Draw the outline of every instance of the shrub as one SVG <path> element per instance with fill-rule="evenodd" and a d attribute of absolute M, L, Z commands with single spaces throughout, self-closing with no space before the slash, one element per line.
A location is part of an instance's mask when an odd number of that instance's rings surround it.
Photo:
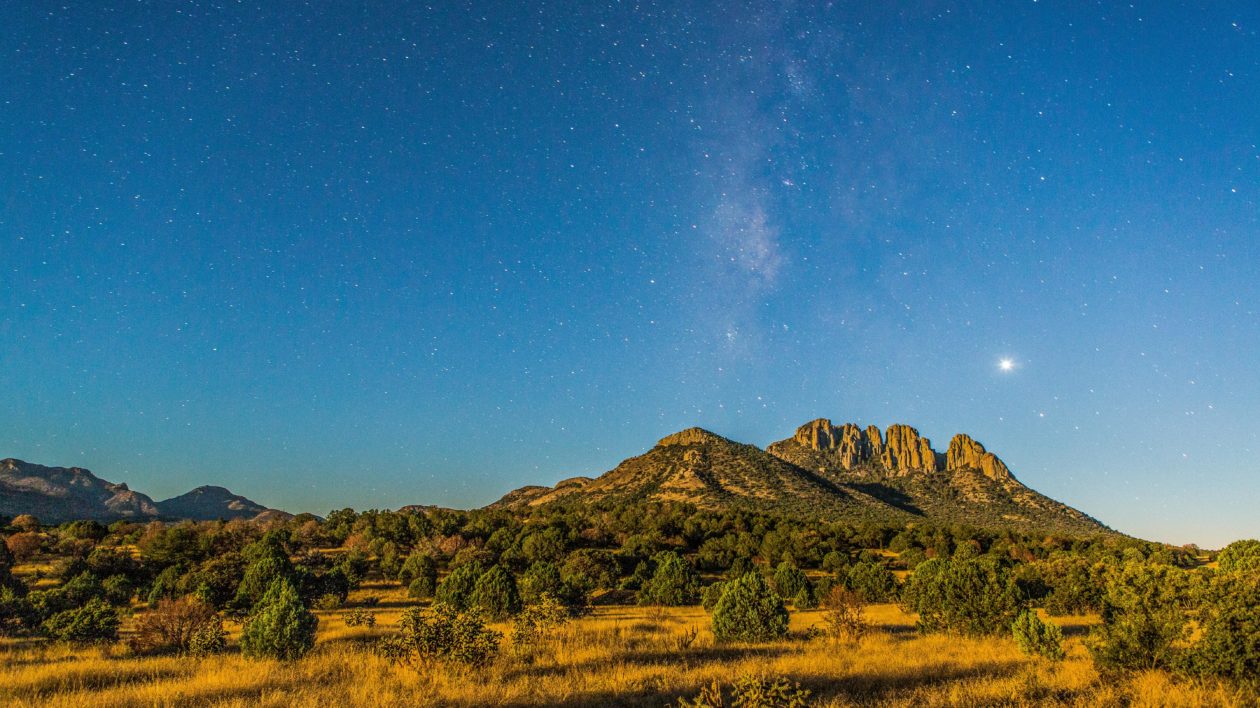
<path fill-rule="evenodd" d="M 847 641 L 858 641 L 866 632 L 868 627 L 864 617 L 865 604 L 860 595 L 853 591 L 841 586 L 834 586 L 823 600 L 822 633 L 834 642 Z"/>
<path fill-rule="evenodd" d="M 793 564 L 785 561 L 778 566 L 774 575 L 774 582 L 775 588 L 781 598 L 788 600 L 795 598 L 803 589 L 808 587 L 809 582 L 804 573 Z"/>
<path fill-rule="evenodd" d="M 472 596 L 472 604 L 481 609 L 490 619 L 502 619 L 521 611 L 521 601 L 514 578 L 501 566 L 495 565 L 477 579 Z"/>
<path fill-rule="evenodd" d="M 279 579 L 291 580 L 292 565 L 287 558 L 264 553 L 247 567 L 236 594 L 235 603 L 241 609 L 252 609 Z"/>
<path fill-rule="evenodd" d="M 705 587 L 701 594 L 701 605 L 704 610 L 711 613 L 720 599 L 726 585 L 725 581 L 717 581 Z"/>
<path fill-rule="evenodd" d="M 540 561 L 532 564 L 522 576 L 518 587 L 523 603 L 532 604 L 538 602 L 546 593 L 558 597 L 564 592 L 563 584 L 559 569 L 552 563 L 545 561 Z"/>
<path fill-rule="evenodd" d="M 668 550 L 654 556 L 655 569 L 650 579 L 644 585 L 639 594 L 639 604 L 652 604 L 664 606 L 681 606 L 695 604 L 699 595 L 699 578 L 692 566 L 678 554 Z"/>
<path fill-rule="evenodd" d="M 20 592 L 12 585 L 0 585 L 0 636 L 11 636 L 35 623 L 33 609 L 30 603 L 24 595 L 25 587 L 21 585 Z"/>
<path fill-rule="evenodd" d="M 614 557 L 608 551 L 591 549 L 581 549 L 569 554 L 560 570 L 561 579 L 564 585 L 581 595 L 583 600 L 594 590 L 615 587 L 619 573 L 619 567 Z"/>
<path fill-rule="evenodd" d="M 1189 666 L 1193 673 L 1225 677 L 1254 685 L 1260 682 L 1260 615 L 1256 612 L 1260 604 L 1260 576 L 1253 574 L 1222 573 L 1214 581 L 1208 593 L 1200 617 L 1201 639 L 1190 651 Z"/>
<path fill-rule="evenodd" d="M 519 653 L 529 650 L 538 640 L 545 638 L 557 628 L 569 620 L 569 613 L 566 607 L 552 595 L 545 594 L 538 603 L 527 606 L 513 618 L 511 636 L 514 649 Z"/>
<path fill-rule="evenodd" d="M 350 627 L 357 627 L 361 626 L 370 628 L 375 626 L 377 619 L 375 614 L 370 611 L 363 608 L 356 608 L 345 615 L 344 620 L 345 624 Z"/>
<path fill-rule="evenodd" d="M 127 576 L 119 574 L 107 577 L 102 583 L 104 598 L 113 605 L 122 606 L 129 604 L 134 592 L 133 584 Z"/>
<path fill-rule="evenodd" d="M 801 688 L 799 683 L 780 677 L 772 679 L 746 675 L 739 677 L 728 690 L 724 691 L 720 683 L 715 680 L 701 690 L 700 694 L 691 700 L 679 699 L 678 704 L 679 708 L 724 708 L 729 705 L 733 708 L 803 708 L 808 705 L 809 691 Z M 728 693 L 730 697 L 729 703 L 726 698 Z"/>
<path fill-rule="evenodd" d="M 793 606 L 798 610 L 808 610 L 815 609 L 818 605 L 817 600 L 813 591 L 809 585 L 804 585 L 797 593 L 792 600 Z"/>
<path fill-rule="evenodd" d="M 1234 542 L 1221 551 L 1218 557 L 1218 566 L 1220 571 L 1226 573 L 1256 571 L 1260 570 L 1260 540 L 1249 539 Z"/>
<path fill-rule="evenodd" d="M 849 568 L 845 578 L 845 583 L 848 588 L 860 594 L 866 602 L 886 602 L 895 598 L 897 590 L 897 581 L 892 572 L 877 562 L 866 560 L 855 564 Z"/>
<path fill-rule="evenodd" d="M 318 620 L 302 603 L 297 591 L 288 579 L 281 577 L 274 580 L 266 593 L 255 606 L 242 631 L 241 644 L 243 655 L 251 658 L 296 659 L 306 654 L 313 647 Z"/>
<path fill-rule="evenodd" d="M 143 614 L 137 619 L 135 635 L 128 642 L 132 650 L 142 654 L 181 653 L 189 651 L 193 634 L 207 627 L 222 627 L 222 622 L 212 606 L 192 595 L 176 600 L 161 600 L 157 608 Z"/>
<path fill-rule="evenodd" d="M 221 623 L 210 623 L 197 629 L 190 635 L 187 650 L 188 655 L 199 658 L 222 652 L 226 649 L 227 634 Z"/>
<path fill-rule="evenodd" d="M 1063 660 L 1064 654 L 1062 647 L 1062 633 L 1057 625 L 1041 621 L 1034 610 L 1026 609 L 1018 615 L 1012 624 L 1012 632 L 1017 644 L 1024 653 L 1031 655 L 1038 655 L 1054 661 Z"/>
<path fill-rule="evenodd" d="M 400 620 L 401 636 L 383 641 L 377 649 L 393 661 L 406 664 L 417 661 L 422 665 L 438 662 L 449 662 L 469 667 L 481 667 L 488 663 L 497 652 L 501 635 L 485 626 L 484 619 L 478 610 L 461 612 L 450 606 L 438 603 L 429 615 L 419 608 L 411 608 L 405 612 Z"/>
<path fill-rule="evenodd" d="M 77 642 L 111 641 L 116 639 L 120 623 L 117 611 L 102 599 L 94 597 L 81 607 L 56 613 L 43 623 L 43 630 L 54 639 Z"/>
<path fill-rule="evenodd" d="M 1017 586 L 1008 569 L 989 558 L 954 561 L 933 559 L 920 564 L 912 575 L 905 591 L 904 602 L 909 610 L 919 614 L 918 626 L 924 632 L 952 632 L 975 636 L 994 635 L 1008 631 L 1022 604 Z"/>
<path fill-rule="evenodd" d="M 1088 645 L 1096 661 L 1102 666 L 1112 668 L 1151 669 L 1169 666 L 1177 657 L 1176 645 L 1186 634 L 1187 618 L 1181 608 L 1175 573 L 1185 573 L 1170 566 L 1150 566 L 1131 560 L 1109 577 L 1102 607 L 1102 624 L 1092 632 Z"/>
<path fill-rule="evenodd" d="M 475 586 L 483 571 L 481 566 L 477 561 L 455 568 L 437 587 L 435 594 L 435 602 L 447 605 L 456 610 L 461 611 L 468 609 L 472 601 L 472 597 Z"/>
<path fill-rule="evenodd" d="M 438 569 L 437 562 L 429 555 L 417 553 L 412 553 L 405 560 L 398 574 L 399 581 L 407 587 L 410 595 L 417 598 L 432 598 L 437 586 Z"/>
<path fill-rule="evenodd" d="M 714 608 L 712 620 L 714 636 L 720 641 L 762 641 L 780 638 L 786 634 L 788 629 L 788 613 L 782 601 L 759 573 L 751 572 L 738 579 L 728 583 Z"/>

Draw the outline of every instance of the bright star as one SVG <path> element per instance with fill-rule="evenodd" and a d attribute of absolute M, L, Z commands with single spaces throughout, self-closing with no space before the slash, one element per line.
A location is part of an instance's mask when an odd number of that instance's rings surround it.
<path fill-rule="evenodd" d="M 1015 367 L 1015 361 L 1009 358 L 1002 358 L 999 362 L 999 367 L 1001 371 L 1006 372 L 1012 371 Z"/>

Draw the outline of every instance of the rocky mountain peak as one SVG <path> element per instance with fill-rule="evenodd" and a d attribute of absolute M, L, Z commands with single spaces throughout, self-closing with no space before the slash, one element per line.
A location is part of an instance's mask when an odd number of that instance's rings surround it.
<path fill-rule="evenodd" d="M 965 434 L 957 434 L 951 440 L 946 457 L 946 469 L 950 471 L 970 469 L 978 470 L 991 479 L 1000 480 L 1014 479 L 1009 469 L 996 455 L 987 451 L 983 445 Z"/>

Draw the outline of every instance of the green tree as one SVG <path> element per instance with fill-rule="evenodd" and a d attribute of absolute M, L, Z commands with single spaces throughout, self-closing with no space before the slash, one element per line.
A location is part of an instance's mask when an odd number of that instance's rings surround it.
<path fill-rule="evenodd" d="M 405 578 L 410 596 L 421 599 L 432 598 L 436 592 L 437 588 L 438 569 L 436 561 L 428 555 L 416 555 L 409 556 L 400 573 L 400 577 Z"/>
<path fill-rule="evenodd" d="M 797 597 L 803 589 L 809 589 L 809 580 L 805 575 L 795 564 L 784 561 L 777 568 L 774 575 L 774 586 L 779 595 L 786 600 Z"/>
<path fill-rule="evenodd" d="M 473 592 L 477 581 L 483 573 L 483 569 L 480 563 L 474 561 L 457 568 L 438 584 L 435 595 L 435 601 L 449 606 L 457 611 L 462 611 L 469 608 L 473 599 Z"/>
<path fill-rule="evenodd" d="M 991 558 L 952 560 L 933 559 L 920 564 L 912 575 L 904 593 L 903 601 L 909 610 L 918 613 L 920 630 L 928 632 L 951 632 L 976 636 L 1001 634 L 1008 631 L 1022 604 L 1018 588 L 1008 569 Z"/>
<path fill-rule="evenodd" d="M 532 564 L 521 577 L 519 588 L 522 600 L 526 604 L 533 604 L 539 602 L 546 593 L 562 599 L 567 594 L 559 570 L 553 562 L 539 561 Z"/>
<path fill-rule="evenodd" d="M 289 660 L 299 658 L 307 653 L 314 645 L 318 620 L 304 605 L 297 590 L 286 577 L 277 577 L 257 604 L 245 624 L 241 636 L 242 653 L 247 657 Z"/>
<path fill-rule="evenodd" d="M 880 563 L 866 560 L 852 565 L 847 572 L 845 579 L 845 586 L 861 595 L 864 601 L 871 603 L 886 602 L 895 598 L 897 590 L 897 583 L 895 575 Z"/>
<path fill-rule="evenodd" d="M 738 579 L 726 583 L 724 590 L 713 611 L 712 626 L 715 637 L 720 641 L 765 641 L 779 638 L 787 634 L 789 616 L 782 600 L 759 573 L 751 572 Z"/>
<path fill-rule="evenodd" d="M 278 557 L 268 554 L 257 557 L 246 569 L 236 593 L 235 604 L 242 609 L 252 608 L 260 601 L 278 579 L 292 580 L 293 568 L 287 557 Z"/>
<path fill-rule="evenodd" d="M 501 566 L 495 565 L 477 580 L 472 593 L 472 604 L 479 608 L 491 619 L 503 619 L 520 611 L 522 605 L 516 583 L 512 575 Z"/>
<path fill-rule="evenodd" d="M 1260 573 L 1220 573 L 1214 580 L 1204 600 L 1200 616 L 1201 637 L 1190 652 L 1189 666 L 1194 673 L 1226 677 L 1256 687 L 1260 684 L 1260 612 Z"/>
<path fill-rule="evenodd" d="M 1218 566 L 1220 571 L 1225 573 L 1240 572 L 1249 572 L 1260 571 L 1260 540 L 1249 539 L 1234 542 L 1221 551 L 1218 557 Z"/>
<path fill-rule="evenodd" d="M 644 585 L 639 594 L 639 604 L 650 604 L 666 606 L 681 606 L 695 604 L 699 598 L 699 577 L 688 561 L 672 551 L 666 551 L 657 554 L 654 558 L 655 568 L 650 579 Z"/>
<path fill-rule="evenodd" d="M 111 641 L 117 639 L 120 622 L 117 611 L 102 599 L 93 597 L 81 607 L 70 609 L 56 613 L 43 623 L 43 630 L 54 639 L 76 642 Z"/>
<path fill-rule="evenodd" d="M 1092 632 L 1088 645 L 1096 661 L 1103 666 L 1119 668 L 1150 669 L 1170 666 L 1178 659 L 1177 644 L 1186 636 L 1187 618 L 1182 608 L 1182 599 L 1178 590 L 1181 570 L 1165 565 L 1151 566 L 1139 561 L 1129 561 L 1109 576 L 1102 604 L 1102 624 Z"/>
<path fill-rule="evenodd" d="M 1052 623 L 1043 622 L 1032 609 L 1026 609 L 1018 615 L 1012 624 L 1012 632 L 1017 644 L 1025 654 L 1038 655 L 1054 661 L 1060 660 L 1065 656 L 1062 647 L 1062 633 L 1058 626 Z"/>

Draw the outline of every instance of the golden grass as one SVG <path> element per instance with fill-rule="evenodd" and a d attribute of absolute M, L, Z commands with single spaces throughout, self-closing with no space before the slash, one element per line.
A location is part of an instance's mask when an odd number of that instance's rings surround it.
<path fill-rule="evenodd" d="M 727 682 L 744 673 L 785 677 L 801 683 L 821 706 L 880 705 L 908 706 L 1061 705 L 1212 706 L 1254 705 L 1257 699 L 1216 684 L 1189 683 L 1158 672 L 1104 678 L 1095 670 L 1079 640 L 1090 618 L 1057 618 L 1068 633 L 1068 659 L 1057 664 L 1026 657 L 1007 639 L 980 640 L 915 634 L 912 619 L 890 604 L 871 607 L 866 615 L 876 630 L 857 644 L 833 646 L 824 639 L 806 639 L 805 629 L 819 620 L 816 612 L 794 613 L 791 639 L 773 644 L 725 646 L 714 643 L 705 613 L 697 608 L 599 608 L 594 614 L 563 627 L 553 639 L 528 651 L 516 651 L 506 640 L 499 660 L 478 673 L 439 668 L 420 671 L 389 664 L 369 651 L 372 639 L 389 634 L 407 602 L 398 587 L 373 586 L 354 592 L 352 606 L 376 596 L 377 628 L 346 628 L 342 610 L 320 612 L 319 642 L 313 654 L 295 663 L 249 662 L 235 652 L 204 660 L 130 657 L 122 647 L 81 648 L 31 641 L 0 644 L 0 704 L 19 706 L 197 706 L 553 705 L 576 706 L 622 705 L 663 706 L 694 695 L 711 680 Z M 689 646 L 682 637 L 692 627 L 700 631 Z"/>

